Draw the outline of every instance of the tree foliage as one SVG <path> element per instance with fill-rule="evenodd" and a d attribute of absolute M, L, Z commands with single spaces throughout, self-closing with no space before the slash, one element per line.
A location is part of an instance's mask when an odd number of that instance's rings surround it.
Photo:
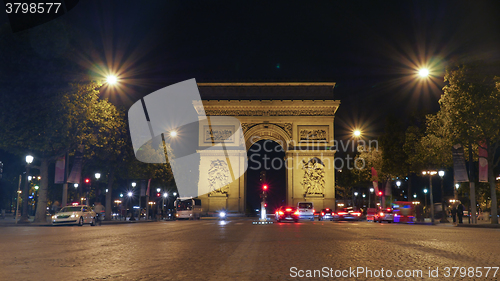
<path fill-rule="evenodd" d="M 455 66 L 447 70 L 444 81 L 448 83 L 443 89 L 444 93 L 440 101 L 440 110 L 434 122 L 439 126 L 439 131 L 443 133 L 443 138 L 447 145 L 458 143 L 465 145 L 470 144 L 476 145 L 485 142 L 488 155 L 487 159 L 488 165 L 488 179 L 490 187 L 492 219 L 492 223 L 498 224 L 497 211 L 497 201 L 494 169 L 498 166 L 500 159 L 497 154 L 500 143 L 500 101 L 500 88 L 499 81 L 500 69 L 498 64 L 490 64 L 481 62 Z"/>

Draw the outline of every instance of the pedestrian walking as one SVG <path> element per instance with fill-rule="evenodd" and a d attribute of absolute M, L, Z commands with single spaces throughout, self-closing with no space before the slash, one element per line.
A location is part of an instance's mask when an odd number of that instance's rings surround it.
<path fill-rule="evenodd" d="M 463 222 L 464 207 L 462 203 L 460 203 L 457 208 L 458 223 L 462 224 Z"/>
<path fill-rule="evenodd" d="M 453 204 L 451 212 L 454 225 L 456 223 L 457 209 L 457 208 L 456 204 Z"/>

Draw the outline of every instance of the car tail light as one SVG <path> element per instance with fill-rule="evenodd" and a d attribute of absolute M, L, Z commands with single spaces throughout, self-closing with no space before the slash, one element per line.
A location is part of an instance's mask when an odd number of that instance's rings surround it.
<path fill-rule="evenodd" d="M 312 213 L 315 213 L 315 209 L 311 210 L 314 212 Z"/>
<path fill-rule="evenodd" d="M 290 208 L 286 208 L 287 213 L 288 212 L 292 211 L 292 209 Z"/>
<path fill-rule="evenodd" d="M 321 212 L 321 215 L 324 216 L 326 214 L 323 212 Z"/>
<path fill-rule="evenodd" d="M 389 208 L 387 208 L 387 211 L 390 212 L 392 210 Z"/>
<path fill-rule="evenodd" d="M 342 215 L 346 215 L 348 213 L 344 212 L 340 212 L 337 214 Z"/>
<path fill-rule="evenodd" d="M 381 212 L 378 214 L 382 217 L 385 215 L 383 214 L 385 213 Z"/>
<path fill-rule="evenodd" d="M 297 211 L 299 210 L 295 211 L 294 215 L 298 215 L 297 216 L 299 215 L 299 211 Z"/>
<path fill-rule="evenodd" d="M 358 216 L 360 216 L 362 214 L 358 212 L 354 212 L 351 214 Z"/>
<path fill-rule="evenodd" d="M 330 214 L 333 216 L 336 214 L 333 212 Z"/>
<path fill-rule="evenodd" d="M 280 215 L 284 215 L 284 212 L 280 211 L 277 213 Z"/>

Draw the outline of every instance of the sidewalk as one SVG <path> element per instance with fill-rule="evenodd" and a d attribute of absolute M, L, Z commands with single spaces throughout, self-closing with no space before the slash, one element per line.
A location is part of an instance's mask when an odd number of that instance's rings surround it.
<path fill-rule="evenodd" d="M 0 219 L 0 227 L 13 227 L 20 226 L 18 227 L 27 226 L 52 226 L 52 225 L 49 218 L 48 222 L 42 223 L 33 223 L 34 217 L 30 215 L 29 221 L 28 223 L 24 223 L 18 222 L 16 225 L 16 221 L 12 216 L 8 216 L 4 219 Z M 156 220 L 137 220 L 133 221 L 125 220 L 113 220 L 109 221 L 102 221 L 102 225 L 124 224 L 137 223 L 156 222 Z"/>
<path fill-rule="evenodd" d="M 441 226 L 458 227 L 462 227 L 483 228 L 500 228 L 500 224 L 492 224 L 491 225 L 490 220 L 478 220 L 476 224 L 469 223 L 469 219 L 466 217 L 464 217 L 463 222 L 462 224 L 459 224 L 457 219 L 457 223 L 453 223 L 453 222 L 452 218 L 448 218 L 449 223 L 440 223 L 440 220 L 438 219 L 435 220 L 435 225 Z M 431 225 L 431 223 L 429 222 L 421 222 L 415 224 L 422 224 Z"/>

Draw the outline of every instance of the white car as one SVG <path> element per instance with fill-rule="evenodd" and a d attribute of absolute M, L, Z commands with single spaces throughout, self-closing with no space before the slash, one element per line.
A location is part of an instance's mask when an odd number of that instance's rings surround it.
<path fill-rule="evenodd" d="M 297 204 L 297 208 L 299 215 L 299 219 L 308 219 L 312 221 L 314 221 L 314 212 L 315 214 L 314 206 L 312 202 L 298 202 Z"/>
<path fill-rule="evenodd" d="M 92 209 L 92 208 L 86 205 L 78 205 L 76 206 L 66 206 L 62 208 L 59 212 L 52 216 L 52 225 L 69 224 L 76 224 L 80 226 L 84 224 L 89 224 L 92 226 L 96 226 L 96 213 Z"/>

